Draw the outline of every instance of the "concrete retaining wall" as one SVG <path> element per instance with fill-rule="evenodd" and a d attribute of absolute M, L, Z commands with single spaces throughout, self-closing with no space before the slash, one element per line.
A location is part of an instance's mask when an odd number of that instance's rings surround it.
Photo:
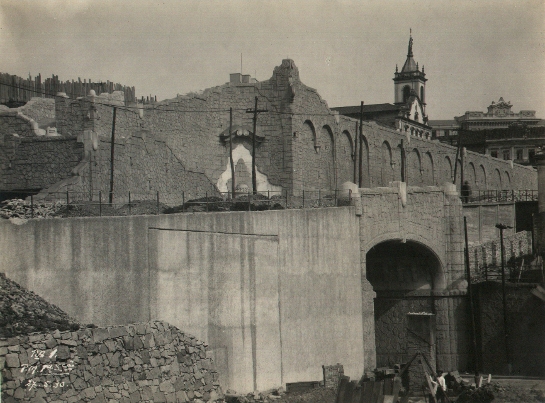
<path fill-rule="evenodd" d="M 55 332 L 22 336 L 0 340 L 0 362 L 2 370 L 2 400 L 7 403 L 18 402 L 104 402 L 114 400 L 120 402 L 143 402 L 148 401 L 163 402 L 214 401 L 221 397 L 217 373 L 206 353 L 206 344 L 164 322 L 146 323 L 104 328 L 84 329 L 74 332 Z"/>
<path fill-rule="evenodd" d="M 363 299 L 357 218 L 352 207 L 259 212 L 182 214 L 178 215 L 33 220 L 19 226 L 0 221 L 0 270 L 13 280 L 44 297 L 80 321 L 104 326 L 161 319 L 189 332 L 209 344 L 218 366 L 222 386 L 242 392 L 266 389 L 286 383 L 322 379 L 322 364 L 337 362 L 343 363 L 347 376 L 360 377 L 364 370 L 362 306 L 367 304 L 372 313 L 372 299 Z"/>

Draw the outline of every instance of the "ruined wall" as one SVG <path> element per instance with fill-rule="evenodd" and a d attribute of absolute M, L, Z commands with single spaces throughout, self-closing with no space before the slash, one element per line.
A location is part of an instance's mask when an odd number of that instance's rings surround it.
<path fill-rule="evenodd" d="M 374 351 L 374 345 L 366 346 L 362 333 L 371 331 L 362 322 L 362 310 L 373 302 L 361 292 L 360 254 L 357 241 L 359 230 L 353 207 L 255 212 L 175 214 L 171 215 L 34 220 L 15 226 L 6 220 L 0 221 L 0 270 L 22 286 L 43 296 L 78 320 L 103 326 L 161 319 L 183 329 L 209 344 L 219 372 L 222 386 L 241 392 L 270 389 L 286 383 L 321 379 L 323 363 L 341 362 L 350 377 L 360 377 L 365 366 L 373 367 L 365 361 L 364 351 Z"/>
<path fill-rule="evenodd" d="M 172 206 L 181 204 L 185 201 L 208 194 L 210 196 L 217 194 L 215 187 L 202 173 L 187 171 L 165 142 L 153 138 L 147 131 L 134 132 L 130 137 L 116 139 L 114 149 L 114 203 L 127 203 L 131 192 L 131 200 L 156 200 L 158 191 L 161 202 Z M 53 187 L 43 192 L 44 198 L 48 192 L 56 192 L 57 196 L 62 198 L 64 192 L 69 191 L 73 200 L 98 200 L 101 193 L 103 200 L 107 200 L 110 188 L 111 156 L 111 142 L 103 137 L 99 138 L 93 137 L 93 133 L 86 132 L 84 143 L 91 143 L 96 140 L 97 149 L 93 150 L 89 144 L 87 156 L 75 169 L 77 176 L 59 182 Z"/>
<path fill-rule="evenodd" d="M 26 116 L 32 119 L 38 123 L 41 127 L 45 125 L 54 126 L 55 116 L 55 99 L 34 97 L 23 106 L 16 109 L 22 112 Z"/>
<path fill-rule="evenodd" d="M 39 189 L 48 187 L 66 178 L 71 176 L 73 170 L 83 158 L 85 146 L 74 137 L 67 138 L 57 137 L 50 138 L 42 137 L 33 137 L 23 138 L 10 135 L 4 135 L 2 144 L 0 148 L 0 190 L 23 189 Z"/>
<path fill-rule="evenodd" d="M 512 371 L 510 375 L 545 376 L 545 345 L 543 341 L 545 337 L 545 305 L 543 301 L 531 294 L 531 290 L 536 285 L 507 283 L 506 288 L 508 335 L 508 343 L 511 359 Z M 474 285 L 476 291 L 478 342 L 480 358 L 479 364 L 484 373 L 502 374 L 508 375 L 503 313 L 502 291 L 500 282 L 487 282 Z"/>
<path fill-rule="evenodd" d="M 127 141 L 135 132 L 146 131 L 155 141 L 164 141 L 186 170 L 204 174 L 221 192 L 230 190 L 229 144 L 225 135 L 229 127 L 229 107 L 233 109 L 233 144 L 238 183 L 251 186 L 252 114 L 247 112 L 255 107 L 255 96 L 259 101 L 257 109 L 267 111 L 258 113 L 256 157 L 258 190 L 278 192 L 282 190 L 298 195 L 304 190 L 317 190 L 328 191 L 339 187 L 345 182 L 354 180 L 354 168 L 358 163 L 355 144 L 357 120 L 342 116 L 331 110 L 315 89 L 307 87 L 300 81 L 298 69 L 292 60 L 285 59 L 280 66 L 275 67 L 271 79 L 256 83 L 230 82 L 226 84 L 150 105 L 125 105 L 123 92 L 96 95 L 92 94 L 77 100 L 66 98 L 61 94 L 55 98 L 55 115 L 57 129 L 62 136 L 83 136 L 88 129 L 104 140 L 110 139 L 112 133 L 113 111 L 116 107 L 115 136 L 121 141 Z M 441 185 L 452 180 L 455 168 L 456 148 L 442 143 L 403 133 L 371 123 L 363 123 L 363 150 L 362 187 L 388 186 L 389 182 L 405 178 L 409 186 Z M 474 191 L 489 189 L 536 189 L 536 178 L 533 168 L 514 165 L 510 162 L 467 151 L 464 160 L 464 176 Z M 21 136 L 32 136 L 28 124 L 22 124 L 21 117 L 6 115 L 5 131 L 19 131 Z M 156 172 L 161 170 L 162 162 L 157 160 Z M 457 183 L 459 187 L 461 169 L 457 169 Z"/>
<path fill-rule="evenodd" d="M 21 137 L 32 137 L 36 136 L 35 129 L 30 119 L 26 117 L 19 112 L 14 112 L 10 111 L 6 112 L 0 113 L 0 135 L 11 135 L 15 134 Z"/>
<path fill-rule="evenodd" d="M 196 400 L 215 401 L 221 397 L 217 373 L 207 353 L 207 346 L 201 341 L 164 322 L 155 321 L 130 325 L 104 328 L 89 328 L 71 332 L 54 332 L 42 334 L 37 333 L 0 340 L 0 367 L 2 371 L 2 400 L 7 403 L 36 401 L 75 402 L 117 401 L 136 402 L 145 401 L 166 402 L 183 402 Z"/>

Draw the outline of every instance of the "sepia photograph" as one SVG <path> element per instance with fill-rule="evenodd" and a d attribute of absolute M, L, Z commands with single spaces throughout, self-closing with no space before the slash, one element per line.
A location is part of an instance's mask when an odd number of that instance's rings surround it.
<path fill-rule="evenodd" d="M 0 403 L 136 403 L 141 402 L 254 403 L 545 403 L 545 1 L 537 0 L 0 0 Z"/>

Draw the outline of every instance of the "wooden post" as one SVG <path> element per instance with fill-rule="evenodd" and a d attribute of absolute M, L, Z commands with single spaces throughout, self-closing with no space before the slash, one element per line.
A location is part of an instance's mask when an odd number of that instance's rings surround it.
<path fill-rule="evenodd" d="M 256 162 L 255 164 L 256 156 L 256 130 L 257 114 L 258 98 L 256 95 L 255 100 L 255 104 L 253 118 L 253 125 L 252 148 L 252 183 L 253 193 L 256 194 L 257 190 L 256 167 Z"/>
<path fill-rule="evenodd" d="M 468 283 L 467 292 L 469 303 L 469 307 L 472 329 L 473 352 L 474 366 L 475 376 L 479 375 L 478 371 L 477 346 L 475 316 L 473 305 L 473 301 L 471 275 L 470 269 L 469 250 L 468 242 L 467 223 L 466 217 L 464 215 L 464 220 L 465 254 L 465 260 L 467 283 Z"/>
<path fill-rule="evenodd" d="M 111 137 L 111 152 L 110 175 L 110 182 L 109 203 L 112 204 L 113 202 L 114 177 L 114 160 L 115 138 L 115 130 L 116 116 L 116 112 L 117 108 L 113 106 L 112 132 Z"/>
<path fill-rule="evenodd" d="M 359 174 L 358 187 L 362 189 L 363 179 L 363 136 L 362 131 L 363 111 L 363 107 L 364 103 L 365 102 L 361 101 L 360 110 L 359 134 L 359 171 L 358 169 Z"/>
<path fill-rule="evenodd" d="M 229 155 L 230 159 L 230 163 L 232 179 L 232 196 L 234 199 L 235 195 L 235 191 L 236 187 L 235 182 L 235 168 L 233 159 L 232 138 L 232 131 L 233 109 L 231 106 L 230 110 L 230 114 L 229 133 L 229 143 L 230 151 Z"/>

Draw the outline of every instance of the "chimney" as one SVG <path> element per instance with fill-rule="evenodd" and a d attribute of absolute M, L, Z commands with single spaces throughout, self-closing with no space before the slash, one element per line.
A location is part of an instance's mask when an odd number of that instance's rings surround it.
<path fill-rule="evenodd" d="M 240 73 L 232 73 L 234 74 L 230 74 L 230 83 L 233 84 L 240 84 L 242 81 L 242 74 Z"/>

